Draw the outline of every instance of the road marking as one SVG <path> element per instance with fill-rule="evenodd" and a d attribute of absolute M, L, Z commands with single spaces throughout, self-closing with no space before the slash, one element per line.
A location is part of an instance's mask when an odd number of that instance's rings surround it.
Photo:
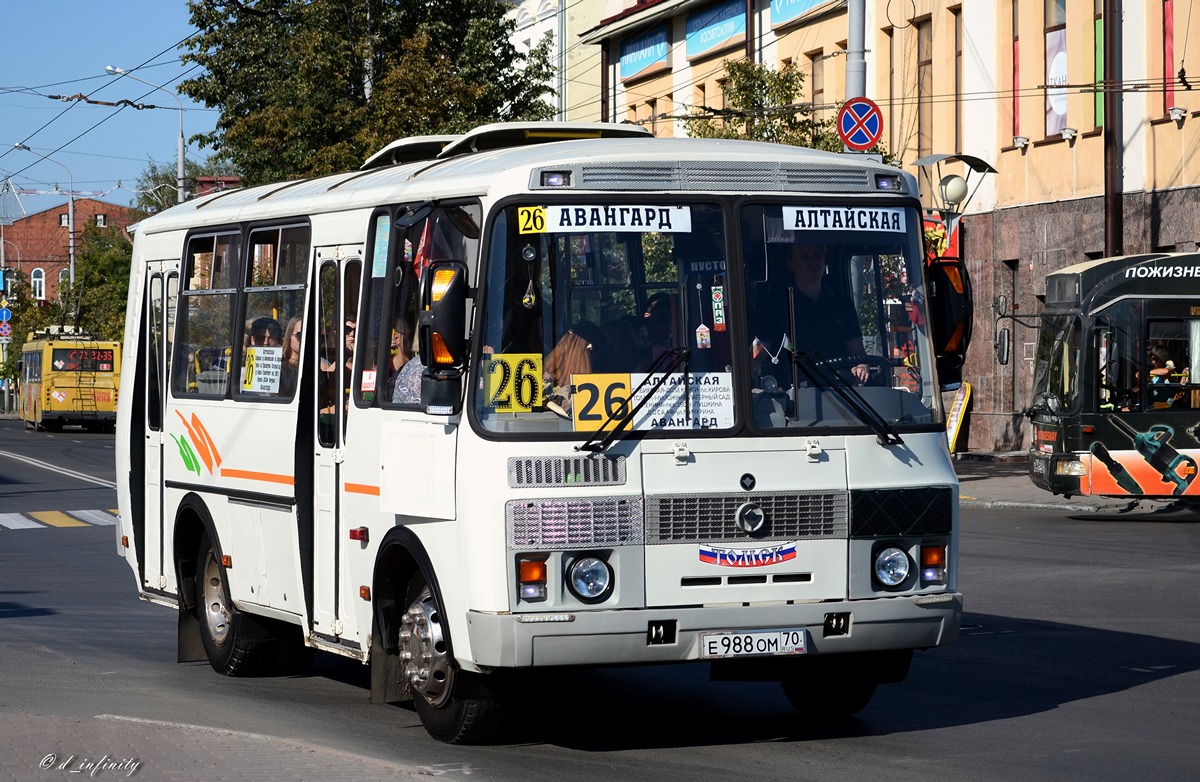
<path fill-rule="evenodd" d="M 3 451 L 0 451 L 0 455 L 37 467 L 80 480 L 113 489 L 117 488 L 117 483 L 91 476 L 84 473 L 66 469 L 43 461 Z"/>
<path fill-rule="evenodd" d="M 54 511 L 38 511 L 22 513 L 0 513 L 0 527 L 11 529 L 42 529 L 48 527 L 70 527 L 113 526 L 118 522 L 117 509 L 99 510 L 90 509 L 86 510 L 72 510 L 68 512 Z"/>
<path fill-rule="evenodd" d="M 30 529 L 35 528 L 40 529 L 44 526 L 28 519 L 25 515 L 17 513 L 5 513 L 0 515 L 0 526 L 12 529 Z"/>
<path fill-rule="evenodd" d="M 85 522 L 75 519 L 60 511 L 42 511 L 29 513 L 30 517 L 47 525 L 57 527 L 71 527 L 88 526 Z"/>
<path fill-rule="evenodd" d="M 91 524 L 104 526 L 105 525 L 111 526 L 116 524 L 118 518 L 113 514 L 105 511 L 91 510 L 82 510 L 78 511 L 70 511 L 71 514 Z"/>

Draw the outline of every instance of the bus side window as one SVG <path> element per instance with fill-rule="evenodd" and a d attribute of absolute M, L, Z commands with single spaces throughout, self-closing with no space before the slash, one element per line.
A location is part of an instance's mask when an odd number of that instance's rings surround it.
<path fill-rule="evenodd" d="M 290 344 L 304 305 L 308 259 L 311 245 L 311 228 L 306 224 L 264 227 L 253 230 L 249 238 L 242 311 L 246 320 L 244 341 L 240 360 L 237 388 L 239 395 L 248 400 L 269 400 L 290 399 L 294 393 L 299 354 Z"/>
<path fill-rule="evenodd" d="M 184 360 L 173 362 L 171 386 L 173 394 L 182 395 L 191 392 L 207 396 L 224 397 L 228 384 L 228 348 L 234 341 L 232 329 L 237 277 L 235 273 L 241 241 L 239 232 L 194 236 L 189 239 L 184 259 L 184 285 L 181 294 L 177 327 L 177 340 L 182 357 L 194 349 L 195 362 Z M 194 380 L 195 388 L 189 388 Z"/>

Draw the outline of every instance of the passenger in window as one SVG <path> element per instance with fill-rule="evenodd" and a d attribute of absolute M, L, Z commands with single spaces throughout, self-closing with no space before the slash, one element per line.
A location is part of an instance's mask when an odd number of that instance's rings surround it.
<path fill-rule="evenodd" d="M 675 295 L 664 292 L 657 292 L 650 297 L 643 315 L 643 321 L 647 340 L 650 346 L 651 360 L 656 359 L 663 353 L 675 346 L 673 333 L 675 321 L 674 310 Z"/>
<path fill-rule="evenodd" d="M 633 316 L 625 316 L 606 321 L 602 327 L 605 348 L 593 365 L 593 370 L 599 372 L 619 372 L 642 371 L 648 369 L 650 362 L 650 347 L 647 341 L 645 325 Z"/>
<path fill-rule="evenodd" d="M 278 321 L 271 317 L 264 316 L 254 320 L 251 324 L 249 336 L 249 346 L 277 347 L 282 345 L 283 330 Z"/>
<path fill-rule="evenodd" d="M 545 407 L 563 418 L 572 418 L 572 385 L 574 376 L 593 372 L 593 356 L 602 353 L 604 345 L 602 333 L 595 324 L 582 320 L 565 333 L 544 361 Z"/>
<path fill-rule="evenodd" d="M 299 315 L 289 320 L 284 332 L 286 336 L 283 348 L 283 358 L 281 372 L 281 380 L 280 395 L 290 397 L 294 394 L 297 384 L 300 356 L 300 349 L 302 333 L 302 319 Z"/>
<path fill-rule="evenodd" d="M 408 348 L 409 358 L 395 375 L 392 398 L 393 404 L 410 405 L 418 405 L 421 400 L 421 391 L 422 377 L 425 367 L 419 353 L 418 346 L 414 337 Z"/>
<path fill-rule="evenodd" d="M 1169 384 L 1174 385 L 1183 381 L 1182 373 L 1177 372 L 1174 361 L 1169 358 L 1169 353 L 1165 347 L 1159 345 L 1151 348 L 1149 359 L 1150 365 L 1149 378 L 1151 402 L 1155 408 L 1161 408 L 1182 405 L 1185 398 L 1185 393 L 1182 389 L 1164 387 Z"/>

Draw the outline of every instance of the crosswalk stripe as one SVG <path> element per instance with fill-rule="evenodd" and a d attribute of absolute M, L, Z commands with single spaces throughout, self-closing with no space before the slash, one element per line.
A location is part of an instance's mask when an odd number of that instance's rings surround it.
<path fill-rule="evenodd" d="M 58 527 L 69 527 L 88 526 L 85 522 L 75 519 L 60 511 L 40 511 L 27 514 L 34 519 L 48 525 Z"/>
<path fill-rule="evenodd" d="M 0 526 L 12 529 L 40 529 L 44 526 L 28 519 L 24 514 L 14 513 L 5 513 L 0 515 Z"/>
<path fill-rule="evenodd" d="M 72 515 L 89 523 L 97 525 L 115 525 L 117 520 L 115 515 L 105 511 L 91 510 L 70 511 Z"/>

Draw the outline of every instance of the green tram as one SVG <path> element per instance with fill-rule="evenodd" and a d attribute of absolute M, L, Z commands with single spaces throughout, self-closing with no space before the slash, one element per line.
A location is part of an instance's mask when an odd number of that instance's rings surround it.
<path fill-rule="evenodd" d="M 1200 495 L 1196 464 L 1200 456 L 1200 387 L 1191 361 L 1200 354 L 1200 254 L 1162 254 L 1156 253 L 1090 261 L 1065 268 L 1048 276 L 1037 347 L 1033 401 L 1026 413 L 1031 420 L 1030 477 L 1035 485 L 1057 494 L 1184 500 Z M 999 344 L 1008 344 L 1003 332 Z"/>

